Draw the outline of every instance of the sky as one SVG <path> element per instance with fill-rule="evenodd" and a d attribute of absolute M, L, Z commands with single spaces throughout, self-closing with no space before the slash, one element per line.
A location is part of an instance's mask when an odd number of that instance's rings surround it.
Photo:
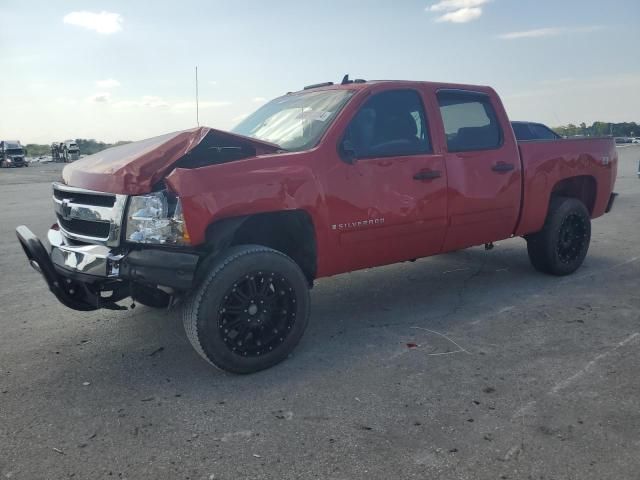
<path fill-rule="evenodd" d="M 425 80 L 490 85 L 498 91 L 512 119 L 544 122 L 554 126 L 585 121 L 640 121 L 640 0 L 339 0 L 321 2 L 232 0 L 142 2 L 94 0 L 39 1 L 0 0 L 0 139 L 19 139 L 24 143 L 48 143 L 73 138 L 92 138 L 103 141 L 136 140 L 196 126 L 194 66 L 198 65 L 200 124 L 227 130 L 269 99 L 313 83 L 340 80 L 346 72 L 353 78 Z"/>

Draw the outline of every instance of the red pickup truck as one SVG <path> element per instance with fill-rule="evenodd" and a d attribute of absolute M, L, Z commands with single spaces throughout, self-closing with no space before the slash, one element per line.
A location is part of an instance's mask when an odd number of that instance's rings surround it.
<path fill-rule="evenodd" d="M 230 132 L 201 127 L 108 149 L 64 167 L 62 182 L 53 184 L 53 199 L 57 221 L 48 232 L 48 249 L 23 225 L 16 232 L 32 266 L 43 275 L 53 293 L 65 305 L 76 310 L 123 309 L 117 302 L 128 297 L 148 306 L 165 307 L 180 302 L 186 332 L 195 349 L 210 363 L 231 372 L 248 373 L 269 367 L 285 359 L 300 340 L 309 318 L 309 290 L 315 279 L 364 268 L 416 259 L 517 236 L 525 237 L 530 261 L 538 271 L 556 275 L 570 274 L 582 264 L 590 243 L 591 221 L 611 209 L 618 158 L 612 138 L 534 140 L 517 142 L 501 101 L 493 89 L 479 86 L 422 82 L 345 80 L 340 84 L 319 84 L 279 97 L 258 109 Z"/>

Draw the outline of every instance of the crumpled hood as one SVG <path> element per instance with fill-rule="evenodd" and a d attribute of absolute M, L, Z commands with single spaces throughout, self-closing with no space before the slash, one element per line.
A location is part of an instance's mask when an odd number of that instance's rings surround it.
<path fill-rule="evenodd" d="M 206 127 L 199 127 L 193 129 L 175 132 L 107 149 L 74 162 L 65 167 L 62 174 L 64 183 L 71 186 L 104 192 L 132 195 L 148 193 L 154 185 L 169 173 L 174 165 L 197 147 L 206 139 L 211 143 L 211 149 L 240 148 L 250 149 L 251 154 L 244 157 L 278 152 L 279 146 L 247 137 Z M 206 155 L 208 152 L 200 152 L 199 155 Z"/>

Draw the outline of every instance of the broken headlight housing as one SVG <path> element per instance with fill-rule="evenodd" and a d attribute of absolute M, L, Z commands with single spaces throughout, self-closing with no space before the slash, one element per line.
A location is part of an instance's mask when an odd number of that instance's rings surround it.
<path fill-rule="evenodd" d="M 139 243 L 151 244 L 174 245 L 178 246 L 191 244 L 186 228 L 180 199 L 166 190 L 138 196 L 132 196 L 129 201 L 125 234 L 127 241 Z"/>

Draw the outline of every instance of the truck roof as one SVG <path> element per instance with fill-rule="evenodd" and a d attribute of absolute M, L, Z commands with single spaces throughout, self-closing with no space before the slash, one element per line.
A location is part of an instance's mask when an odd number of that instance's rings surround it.
<path fill-rule="evenodd" d="M 426 86 L 437 89 L 448 89 L 471 90 L 487 93 L 494 93 L 493 87 L 487 86 L 442 82 L 403 80 L 370 80 L 368 81 L 354 81 L 350 83 L 342 84 L 331 84 L 331 82 L 321 83 L 315 85 L 311 85 L 301 90 L 288 93 L 293 94 L 311 91 L 332 90 L 364 90 L 372 88 L 377 85 L 386 84 L 400 88 L 417 88 L 422 86 Z"/>

